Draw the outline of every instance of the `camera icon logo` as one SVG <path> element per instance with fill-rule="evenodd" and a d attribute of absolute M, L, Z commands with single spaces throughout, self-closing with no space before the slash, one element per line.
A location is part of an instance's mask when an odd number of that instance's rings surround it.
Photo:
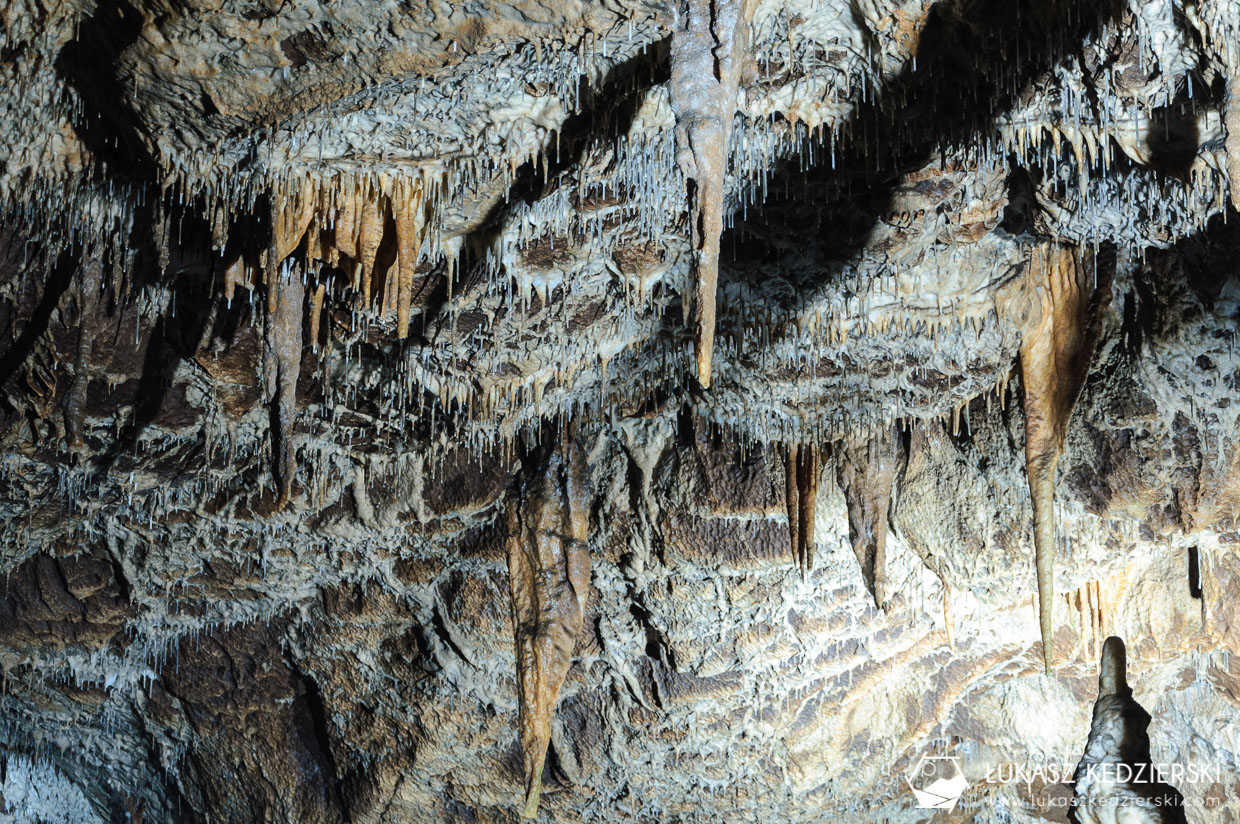
<path fill-rule="evenodd" d="M 968 781 L 964 776 L 957 756 L 939 756 L 923 755 L 905 780 L 917 799 L 917 807 L 924 809 L 953 810 L 962 794 L 968 786 Z"/>

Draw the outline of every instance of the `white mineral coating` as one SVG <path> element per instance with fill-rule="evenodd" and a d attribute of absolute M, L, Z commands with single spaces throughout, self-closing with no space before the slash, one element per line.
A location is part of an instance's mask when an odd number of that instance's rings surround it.
<path fill-rule="evenodd" d="M 0 787 L 10 820 L 17 824 L 99 824 L 103 821 L 91 807 L 79 787 L 57 769 L 55 765 L 46 760 L 17 755 L 6 760 L 6 771 Z"/>

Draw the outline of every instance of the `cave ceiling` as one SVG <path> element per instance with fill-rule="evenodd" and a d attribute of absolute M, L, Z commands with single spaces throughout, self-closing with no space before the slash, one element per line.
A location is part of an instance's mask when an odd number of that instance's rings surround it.
<path fill-rule="evenodd" d="M 1105 636 L 1124 633 L 1133 682 L 1157 685 L 1169 737 L 1195 730 L 1182 696 L 1208 683 L 1198 747 L 1235 769 L 1240 668 L 1223 655 L 1237 642 L 1240 368 L 1233 350 L 1240 295 L 1240 10 L 1235 0 L 687 0 L 678 3 L 370 0 L 5 0 L 0 9 L 0 575 L 1 744 L 31 782 L 46 780 L 86 820 L 321 821 L 506 821 L 519 812 L 558 820 L 802 820 L 915 821 L 890 778 L 930 739 L 993 761 L 1080 741 Z M 1060 821 L 1010 814 L 1006 787 L 959 821 Z M 1060 714 L 1044 738 L 1012 718 L 1042 704 Z"/>

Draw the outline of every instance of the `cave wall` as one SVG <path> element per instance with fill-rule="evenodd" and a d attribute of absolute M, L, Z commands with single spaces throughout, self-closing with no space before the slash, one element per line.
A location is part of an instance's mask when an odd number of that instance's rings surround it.
<path fill-rule="evenodd" d="M 1228 654 L 1236 632 L 1235 463 L 1224 433 L 1237 366 L 1230 349 L 1231 288 L 1193 280 L 1184 249 L 1132 264 L 1133 281 L 1115 292 L 1098 363 L 1072 426 L 1060 490 L 1058 676 L 1043 679 L 1031 583 L 1031 517 L 1023 467 L 1018 387 L 975 400 L 955 431 L 949 419 L 914 427 L 901 447 L 909 453 L 893 493 L 888 570 L 894 601 L 878 611 L 851 550 L 845 501 L 829 451 L 820 469 L 814 570 L 802 581 L 790 548 L 781 456 L 763 444 L 739 442 L 666 411 L 577 436 L 588 454 L 592 501 L 587 612 L 555 716 L 542 807 L 550 820 L 683 820 L 740 815 L 918 821 L 901 778 L 928 745 L 965 754 L 972 779 L 1001 764 L 1073 759 L 1084 741 L 1100 639 L 1114 633 L 1130 639 L 1130 679 L 1155 720 L 1152 740 L 1165 760 L 1224 765 L 1222 782 L 1181 787 L 1188 798 L 1221 798 L 1217 821 L 1234 814 L 1237 664 Z M 330 475 L 334 444 L 321 443 L 323 485 L 307 489 L 298 510 L 262 517 L 278 495 L 274 486 L 221 482 L 218 489 L 176 490 L 187 464 L 209 459 L 203 432 L 178 433 L 173 416 L 153 421 L 133 469 L 103 480 L 29 454 L 9 453 L 2 483 L 14 557 L 2 593 L 7 745 L 50 761 L 100 821 L 128 803 L 145 805 L 147 820 L 507 820 L 522 792 L 515 675 L 504 546 L 516 455 L 449 446 L 433 457 L 375 452 Z M 955 815 L 969 821 L 1006 821 L 1004 809 L 1060 821 L 1044 799 L 1069 789 L 980 784 L 967 793 Z M 1141 326 L 1124 321 L 1153 281 L 1170 294 Z M 203 368 L 186 362 L 175 373 L 168 396 L 185 398 Z M 1187 564 L 1190 545 L 1201 566 L 1199 599 Z M 11 758 L 6 793 L 23 780 Z"/>

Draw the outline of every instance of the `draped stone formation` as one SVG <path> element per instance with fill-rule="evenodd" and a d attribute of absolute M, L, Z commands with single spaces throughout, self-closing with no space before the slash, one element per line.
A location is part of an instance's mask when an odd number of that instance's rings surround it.
<path fill-rule="evenodd" d="M 1105 300 L 1095 293 L 1098 288 L 1096 262 L 1071 249 L 1039 249 L 1033 253 L 1028 276 L 1038 295 L 1037 318 L 1025 331 L 1020 353 L 1021 373 L 1024 395 L 1026 468 L 1033 504 L 1038 608 L 1045 670 L 1050 674 L 1053 658 L 1053 561 L 1056 537 L 1054 507 L 1055 473 L 1067 433 L 1068 421 L 1089 371 L 1098 332 L 1098 311 Z"/>
<path fill-rule="evenodd" d="M 574 646 L 581 629 L 589 589 L 590 565 L 588 546 L 588 484 L 580 448 L 567 444 L 565 457 L 553 450 L 526 463 L 521 489 L 509 504 L 507 549 L 520 704 L 519 727 L 525 777 L 524 817 L 536 818 L 544 766 L 559 690 L 570 667 Z"/>

